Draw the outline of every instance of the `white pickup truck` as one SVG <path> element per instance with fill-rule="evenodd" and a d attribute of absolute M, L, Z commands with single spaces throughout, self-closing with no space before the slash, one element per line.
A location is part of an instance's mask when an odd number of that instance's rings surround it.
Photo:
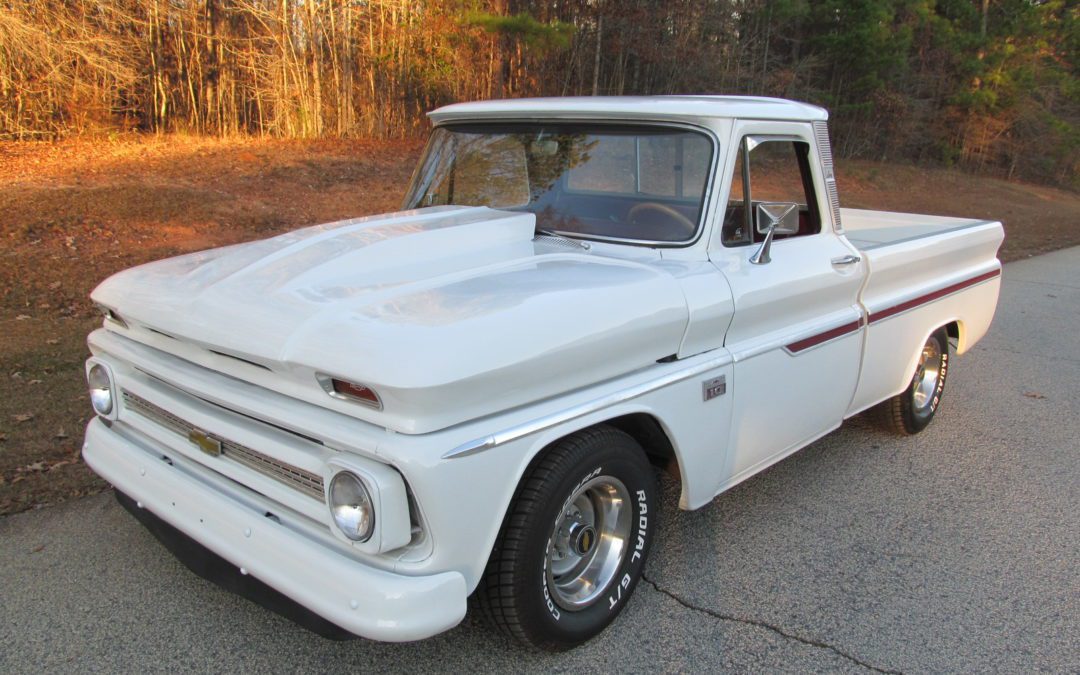
<path fill-rule="evenodd" d="M 344 633 L 391 641 L 416 640 L 452 628 L 465 616 L 468 597 L 495 626 L 526 643 L 548 649 L 568 649 L 596 635 L 620 613 L 641 576 L 658 523 L 657 466 L 681 479 L 681 509 L 694 509 L 870 408 L 895 433 L 916 434 L 935 416 L 952 353 L 964 354 L 988 330 L 998 299 L 1003 228 L 998 222 L 840 209 L 824 109 L 796 102 L 761 98 L 695 96 L 510 100 L 451 105 L 430 113 L 435 127 L 400 212 L 299 229 L 276 237 L 151 263 L 112 276 L 91 294 L 106 318 L 90 336 L 87 375 L 96 416 L 87 429 L 83 455 L 130 509 L 193 568 L 326 634 Z"/>

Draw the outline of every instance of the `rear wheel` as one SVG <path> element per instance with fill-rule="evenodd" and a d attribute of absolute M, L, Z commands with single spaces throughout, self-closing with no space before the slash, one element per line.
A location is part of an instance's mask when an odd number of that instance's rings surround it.
<path fill-rule="evenodd" d="M 942 328 L 933 333 L 927 340 L 920 355 L 913 378 L 908 388 L 900 394 L 879 404 L 874 411 L 879 422 L 888 430 L 900 435 L 911 435 L 922 431 L 932 420 L 940 403 L 948 373 L 949 357 L 949 345 L 947 331 Z"/>
<path fill-rule="evenodd" d="M 641 576 L 655 529 L 656 484 L 652 468 L 639 444 L 624 432 L 603 425 L 575 433 L 553 445 L 534 465 L 521 483 L 477 592 L 477 600 L 485 617 L 498 628 L 530 646 L 561 651 L 579 645 L 602 631 L 622 610 Z"/>

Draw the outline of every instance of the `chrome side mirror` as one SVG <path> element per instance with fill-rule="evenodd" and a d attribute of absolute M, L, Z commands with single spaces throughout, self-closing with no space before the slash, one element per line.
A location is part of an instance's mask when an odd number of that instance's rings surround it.
<path fill-rule="evenodd" d="M 755 210 L 755 227 L 757 232 L 766 235 L 758 249 L 750 259 L 751 264 L 766 264 L 771 262 L 770 251 L 773 238 L 775 234 L 796 234 L 799 230 L 799 205 L 794 203 L 757 203 Z"/>

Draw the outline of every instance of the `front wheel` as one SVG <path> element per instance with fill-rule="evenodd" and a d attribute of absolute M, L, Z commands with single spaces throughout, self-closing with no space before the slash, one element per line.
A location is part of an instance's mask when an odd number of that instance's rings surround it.
<path fill-rule="evenodd" d="M 477 593 L 478 604 L 488 621 L 526 644 L 548 650 L 565 650 L 581 644 L 602 631 L 622 610 L 641 576 L 656 526 L 657 488 L 652 468 L 639 444 L 627 434 L 612 427 L 598 426 L 573 434 L 548 449 L 526 475 L 511 506 Z"/>
<path fill-rule="evenodd" d="M 924 345 L 912 380 L 908 388 L 900 394 L 879 404 L 875 410 L 877 418 L 886 429 L 900 435 L 911 435 L 922 431 L 932 420 L 940 403 L 948 373 L 949 359 L 949 346 L 947 330 L 940 328 L 929 337 Z"/>

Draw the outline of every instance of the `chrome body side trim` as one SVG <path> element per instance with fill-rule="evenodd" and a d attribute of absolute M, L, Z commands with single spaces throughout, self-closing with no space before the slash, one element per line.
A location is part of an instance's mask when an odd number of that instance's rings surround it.
<path fill-rule="evenodd" d="M 469 456 L 553 427 L 630 400 L 656 390 L 697 376 L 711 370 L 731 364 L 733 360 L 729 353 L 724 354 L 690 367 L 670 372 L 660 377 L 536 419 L 510 427 L 481 438 L 460 445 L 442 455 L 442 459 L 453 459 Z"/>

